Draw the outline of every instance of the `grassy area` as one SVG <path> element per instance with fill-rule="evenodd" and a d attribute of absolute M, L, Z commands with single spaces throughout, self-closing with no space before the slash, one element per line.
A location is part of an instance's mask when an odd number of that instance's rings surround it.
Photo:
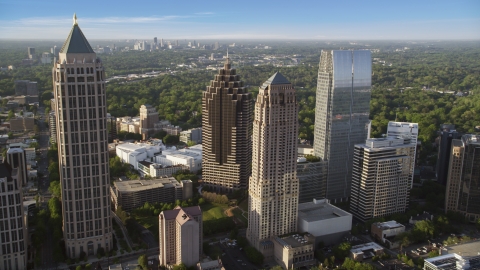
<path fill-rule="evenodd" d="M 211 220 L 226 217 L 225 213 L 224 212 L 228 207 L 226 204 L 208 203 L 203 204 L 201 207 L 203 214 L 203 221 Z"/>
<path fill-rule="evenodd" d="M 248 198 L 244 198 L 246 199 L 242 200 L 238 206 L 245 211 L 248 211 Z"/>
<path fill-rule="evenodd" d="M 232 210 L 234 211 L 233 212 L 234 216 L 242 222 L 243 222 L 246 227 L 248 225 L 248 221 L 247 218 L 246 218 L 242 215 L 242 211 L 240 209 L 236 208 Z"/>
<path fill-rule="evenodd" d="M 147 229 L 149 229 L 153 226 L 157 225 L 158 227 L 158 216 L 135 216 L 136 221 Z"/>

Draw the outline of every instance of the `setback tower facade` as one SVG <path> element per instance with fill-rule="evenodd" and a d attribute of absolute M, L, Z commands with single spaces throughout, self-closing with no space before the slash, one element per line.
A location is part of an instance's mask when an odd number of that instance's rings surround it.
<path fill-rule="evenodd" d="M 252 112 L 252 95 L 247 90 L 236 71 L 231 66 L 228 57 L 223 67 L 210 83 L 203 95 L 202 102 L 202 119 L 203 171 L 202 176 L 205 184 L 213 187 L 219 191 L 231 191 L 242 188 L 246 188 L 251 171 L 251 157 L 252 149 L 251 134 Z"/>
<path fill-rule="evenodd" d="M 321 53 L 317 84 L 314 138 L 314 155 L 328 162 L 326 173 L 326 197 L 333 201 L 339 201 L 346 200 L 350 194 L 354 145 L 365 141 L 367 136 L 369 120 L 371 89 L 371 54 L 369 50 L 351 51 L 337 51 L 322 51 Z"/>
<path fill-rule="evenodd" d="M 247 237 L 251 245 L 263 253 L 274 246 L 271 242 L 272 237 L 288 234 L 296 231 L 297 225 L 299 186 L 299 181 L 297 177 L 297 168 L 298 104 L 296 99 L 295 90 L 292 85 L 284 76 L 277 72 L 264 83 L 260 88 L 255 105 L 255 113 L 253 125 L 253 135 L 252 174 L 249 180 L 249 192 L 248 203 L 249 213 Z"/>
<path fill-rule="evenodd" d="M 101 60 L 96 55 L 80 29 L 74 16 L 74 24 L 68 37 L 59 53 L 59 58 L 53 68 L 53 79 L 56 119 L 60 177 L 62 193 L 63 229 L 67 256 L 71 258 L 78 258 L 83 251 L 88 255 L 97 254 L 98 249 L 102 247 L 107 253 L 112 247 L 112 232 L 109 188 L 110 184 L 107 141 L 108 137 L 106 119 L 105 73 Z"/>

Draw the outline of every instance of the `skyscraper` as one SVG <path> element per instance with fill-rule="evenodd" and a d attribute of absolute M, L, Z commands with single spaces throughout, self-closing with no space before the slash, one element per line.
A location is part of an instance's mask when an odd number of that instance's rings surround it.
<path fill-rule="evenodd" d="M 140 110 L 140 127 L 139 125 L 140 131 L 140 135 L 141 133 L 144 140 L 151 136 L 154 131 L 154 124 L 158 122 L 159 120 L 158 112 L 157 112 L 156 108 L 148 104 L 144 104 L 146 105 L 141 105 Z"/>
<path fill-rule="evenodd" d="M 1 238 L 0 245 L 0 270 L 19 269 L 27 269 L 27 248 L 26 241 L 28 236 L 25 225 L 22 188 L 18 183 L 19 169 L 12 169 L 8 164 L 0 163 L 0 232 Z"/>
<path fill-rule="evenodd" d="M 79 27 L 75 15 L 74 23 L 69 35 L 59 53 L 59 57 L 53 68 L 53 78 L 54 90 L 60 177 L 62 193 L 63 228 L 67 256 L 71 258 L 78 258 L 83 251 L 88 255 L 97 254 L 98 249 L 102 247 L 106 252 L 112 248 L 112 228 L 110 210 L 110 195 L 109 191 L 110 183 L 108 157 L 106 112 L 105 74 L 101 60 L 96 55 Z"/>
<path fill-rule="evenodd" d="M 367 137 L 370 107 L 371 85 L 371 53 L 367 50 L 359 51 L 322 51 L 321 55 L 318 75 L 316 99 L 314 141 L 314 155 L 324 161 L 328 162 L 326 181 L 326 197 L 333 201 L 339 201 L 347 199 L 350 194 L 354 145 L 365 141 Z"/>
<path fill-rule="evenodd" d="M 353 168 L 350 203 L 350 211 L 354 216 L 363 221 L 378 217 L 387 216 L 396 213 L 404 213 L 408 205 L 409 195 L 409 191 L 411 187 L 414 165 L 414 159 L 416 144 L 410 139 L 405 139 L 401 137 L 389 137 L 387 138 L 375 138 L 367 139 L 364 144 L 356 144 L 354 151 Z"/>
<path fill-rule="evenodd" d="M 255 113 L 253 127 L 252 175 L 249 180 L 249 191 L 248 204 L 249 212 L 247 238 L 252 246 L 262 251 L 265 244 L 273 237 L 295 232 L 297 228 L 297 217 L 299 190 L 299 181 L 296 175 L 297 169 L 298 104 L 296 99 L 295 90 L 292 85 L 284 76 L 277 72 L 260 87 L 255 106 Z"/>
<path fill-rule="evenodd" d="M 436 170 L 437 182 L 445 185 L 447 181 L 448 175 L 449 162 L 450 160 L 452 147 L 452 139 L 461 139 L 461 134 L 455 130 L 455 125 L 445 124 L 441 124 L 439 134 L 438 140 L 439 138 L 438 155 Z"/>
<path fill-rule="evenodd" d="M 31 59 L 35 58 L 35 48 L 33 47 L 28 47 L 27 50 L 28 55 L 29 59 Z"/>
<path fill-rule="evenodd" d="M 480 216 L 480 135 L 467 134 L 462 136 L 461 139 L 453 139 L 451 155 L 449 165 L 446 189 L 445 208 L 446 212 L 451 211 L 458 212 L 462 214 L 472 222 L 476 221 Z"/>
<path fill-rule="evenodd" d="M 223 67 L 210 83 L 203 95 L 202 102 L 202 130 L 203 162 L 202 166 L 203 172 L 202 177 L 205 184 L 212 186 L 221 191 L 230 191 L 241 188 L 246 188 L 251 171 L 251 151 L 252 95 L 247 90 L 240 78 L 236 73 L 236 69 L 232 69 L 228 57 Z"/>
<path fill-rule="evenodd" d="M 7 162 L 12 168 L 13 169 L 18 169 L 19 171 L 19 176 L 17 180 L 19 181 L 18 185 L 21 187 L 26 185 L 27 184 L 28 176 L 27 167 L 26 154 L 25 152 L 22 148 L 19 147 L 15 148 L 8 148 L 6 156 Z"/>

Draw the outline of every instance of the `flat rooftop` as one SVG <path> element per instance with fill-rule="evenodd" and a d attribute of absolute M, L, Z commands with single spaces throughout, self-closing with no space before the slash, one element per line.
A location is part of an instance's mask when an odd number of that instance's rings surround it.
<path fill-rule="evenodd" d="M 383 230 L 388 229 L 392 229 L 396 228 L 405 227 L 405 226 L 399 223 L 394 220 L 389 221 L 380 223 L 374 223 L 377 227 L 383 229 Z"/>
<path fill-rule="evenodd" d="M 476 241 L 452 246 L 450 246 L 445 247 L 448 251 L 449 254 L 456 253 L 464 257 L 471 257 L 480 255 L 480 240 Z"/>
<path fill-rule="evenodd" d="M 168 187 L 181 186 L 181 185 L 175 178 L 171 177 L 166 177 L 162 178 L 149 180 L 136 180 L 120 181 L 116 181 L 114 185 L 119 192 L 133 192 L 151 189 Z"/>
<path fill-rule="evenodd" d="M 281 237 L 276 237 L 275 240 L 279 243 L 285 247 L 289 246 L 293 248 L 295 248 L 311 244 L 313 243 L 307 241 L 303 236 L 296 234 L 295 235 L 291 235 L 286 237 L 280 238 Z"/>
<path fill-rule="evenodd" d="M 298 216 L 299 218 L 309 222 L 324 220 L 330 219 L 347 216 L 351 216 L 351 214 L 339 208 L 332 205 L 326 200 L 314 200 L 313 202 L 301 203 L 298 207 Z"/>
<path fill-rule="evenodd" d="M 354 254 L 359 254 L 364 253 L 364 251 L 372 250 L 376 251 L 379 250 L 383 250 L 383 247 L 373 242 L 369 242 L 369 243 L 353 246 L 350 251 Z"/>

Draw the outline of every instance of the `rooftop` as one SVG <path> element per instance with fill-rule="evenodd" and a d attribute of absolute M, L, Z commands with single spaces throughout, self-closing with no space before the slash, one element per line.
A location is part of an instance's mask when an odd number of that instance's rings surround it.
<path fill-rule="evenodd" d="M 163 178 L 148 180 L 138 180 L 120 181 L 116 181 L 114 184 L 116 188 L 119 192 L 135 192 L 149 189 L 170 187 L 181 186 L 181 185 L 175 178 L 171 177 L 163 177 Z"/>
<path fill-rule="evenodd" d="M 351 214 L 343 210 L 332 205 L 325 199 L 321 200 L 313 200 L 313 202 L 303 203 L 299 204 L 298 209 L 298 217 L 308 222 L 324 220 L 351 215 Z"/>
<path fill-rule="evenodd" d="M 448 251 L 448 253 L 456 253 L 461 255 L 465 257 L 476 256 L 480 255 L 479 253 L 480 251 L 480 239 L 476 241 L 467 243 L 453 246 L 449 246 L 445 247 Z"/>
<path fill-rule="evenodd" d="M 381 250 L 383 250 L 383 247 L 373 242 L 369 242 L 369 243 L 353 246 L 350 251 L 354 254 L 359 254 L 364 253 L 364 251 L 372 250 L 376 251 Z"/>
<path fill-rule="evenodd" d="M 77 21 L 76 20 L 76 14 L 74 18 L 74 23 L 72 28 L 67 38 L 60 51 L 60 53 L 94 53 L 93 49 L 92 48 L 78 25 Z"/>
<path fill-rule="evenodd" d="M 373 225 L 377 226 L 379 228 L 384 229 L 382 230 L 389 229 L 393 229 L 398 228 L 405 227 L 405 226 L 399 223 L 394 220 L 391 221 L 390 221 L 379 223 L 374 223 Z"/>
<path fill-rule="evenodd" d="M 294 234 L 286 237 L 281 238 L 279 237 L 275 237 L 275 240 L 282 245 L 283 245 L 284 248 L 295 248 L 307 245 L 312 243 L 308 241 L 302 236 L 298 234 Z"/>

